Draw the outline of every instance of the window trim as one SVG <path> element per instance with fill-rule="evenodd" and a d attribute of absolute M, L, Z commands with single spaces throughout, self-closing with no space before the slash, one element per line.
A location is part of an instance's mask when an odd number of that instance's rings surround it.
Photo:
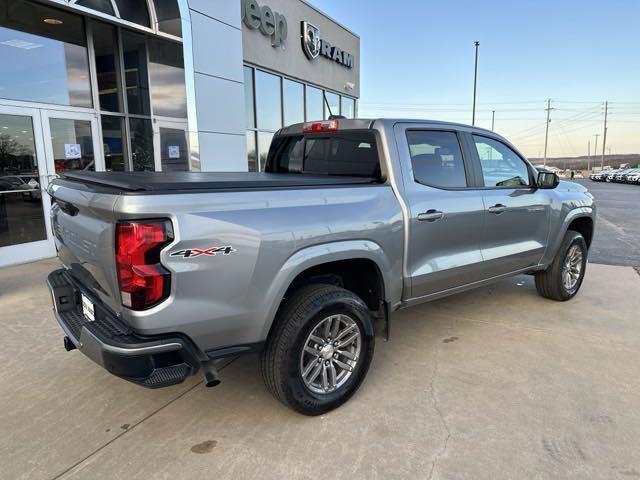
<path fill-rule="evenodd" d="M 532 165 L 514 147 L 509 145 L 502 140 L 493 136 L 485 134 L 469 132 L 470 142 L 473 147 L 472 154 L 475 158 L 478 170 L 477 175 L 478 176 L 477 181 L 479 185 L 478 189 L 493 190 L 524 190 L 522 189 L 530 190 L 536 188 L 535 177 L 534 171 Z M 477 137 L 489 139 L 501 144 L 513 152 L 524 164 L 527 170 L 529 178 L 529 184 L 520 186 L 486 186 L 484 179 L 484 174 L 482 169 L 482 165 L 479 153 L 477 149 L 474 137 Z"/>
<path fill-rule="evenodd" d="M 423 128 L 412 127 L 404 129 L 407 145 L 410 171 L 413 182 L 420 185 L 441 190 L 453 191 L 472 190 L 478 188 L 474 186 L 475 182 L 472 169 L 464 147 L 464 139 L 461 131 L 453 129 Z M 462 187 L 449 187 L 436 185 L 420 181 L 416 179 L 413 164 L 413 157 L 411 153 L 409 140 L 407 134 L 412 131 L 423 132 L 451 133 L 455 134 L 460 150 L 462 158 L 465 176 L 466 186 Z"/>

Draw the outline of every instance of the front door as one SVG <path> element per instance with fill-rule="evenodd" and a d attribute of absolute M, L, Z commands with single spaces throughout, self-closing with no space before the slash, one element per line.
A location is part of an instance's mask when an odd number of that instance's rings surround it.
<path fill-rule="evenodd" d="M 417 125 L 415 129 L 396 124 L 395 131 L 399 149 L 405 195 L 408 211 L 409 237 L 406 268 L 412 298 L 424 297 L 483 279 L 481 244 L 481 237 L 484 221 L 484 208 L 482 191 L 472 188 L 472 175 L 462 151 L 460 137 L 456 131 L 426 129 Z"/>
<path fill-rule="evenodd" d="M 187 128 L 186 122 L 178 122 L 158 120 L 154 125 L 154 136 L 156 167 L 156 171 L 170 172 L 190 170 L 190 164 Z"/>
<path fill-rule="evenodd" d="M 48 182 L 48 172 L 39 110 L 30 108 L 0 106 L 0 267 L 12 264 L 44 258 L 55 255 L 55 249 L 49 233 L 49 197 L 44 192 Z"/>
<path fill-rule="evenodd" d="M 105 167 L 102 152 L 102 146 L 99 141 L 98 122 L 95 114 L 87 113 L 56 111 L 42 111 L 42 125 L 44 134 L 47 165 L 51 174 L 58 175 L 74 170 L 85 171 L 104 171 Z"/>
<path fill-rule="evenodd" d="M 473 141 L 479 160 L 484 188 L 483 193 L 486 211 L 482 250 L 488 276 L 494 276 L 508 273 L 538 265 L 545 251 L 548 239 L 550 220 L 550 197 L 546 191 L 535 188 L 532 170 L 524 159 L 508 146 L 494 138 L 473 134 Z"/>
<path fill-rule="evenodd" d="M 55 256 L 55 247 L 51 233 L 49 213 L 51 202 L 46 192 L 49 181 L 62 173 L 75 170 L 104 171 L 104 160 L 96 115 L 91 113 L 61 111 L 0 105 L 0 267 Z"/>

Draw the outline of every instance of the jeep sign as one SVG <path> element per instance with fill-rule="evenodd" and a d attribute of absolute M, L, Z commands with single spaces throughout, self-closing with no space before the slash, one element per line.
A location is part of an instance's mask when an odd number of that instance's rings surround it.
<path fill-rule="evenodd" d="M 288 31 L 286 18 L 282 15 L 274 11 L 268 6 L 260 6 L 256 0 L 241 0 L 241 17 L 247 27 L 251 29 L 259 29 L 263 35 L 271 37 L 271 42 L 273 47 L 280 47 L 287 38 Z"/>
<path fill-rule="evenodd" d="M 307 57 L 312 60 L 321 55 L 342 65 L 348 68 L 353 68 L 353 55 L 335 46 L 332 46 L 328 41 L 321 39 L 319 29 L 314 25 L 304 20 L 301 24 L 301 30 L 302 48 Z"/>

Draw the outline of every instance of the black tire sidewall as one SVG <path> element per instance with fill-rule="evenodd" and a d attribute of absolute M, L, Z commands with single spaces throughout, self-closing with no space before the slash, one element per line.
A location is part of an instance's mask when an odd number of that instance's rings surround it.
<path fill-rule="evenodd" d="M 284 368 L 286 375 L 285 395 L 296 408 L 306 414 L 320 414 L 333 409 L 345 402 L 355 393 L 366 375 L 373 356 L 374 342 L 373 330 L 368 310 L 362 301 L 347 292 L 327 302 L 308 316 L 305 320 L 294 339 L 288 347 Z M 361 345 L 360 358 L 353 373 L 346 383 L 334 392 L 327 394 L 320 394 L 313 392 L 305 385 L 301 375 L 300 366 L 300 356 L 305 342 L 309 335 L 321 321 L 330 315 L 343 314 L 348 316 L 356 322 L 361 334 Z"/>
<path fill-rule="evenodd" d="M 587 264 L 588 250 L 586 243 L 582 235 L 577 232 L 569 232 L 572 234 L 566 238 L 561 253 L 558 257 L 558 283 L 562 292 L 562 296 L 567 299 L 573 298 L 577 294 L 580 289 L 585 276 Z M 565 260 L 568 253 L 572 246 L 577 245 L 582 249 L 582 264 L 581 275 L 573 289 L 569 290 L 566 289 L 562 280 L 562 272 Z"/>

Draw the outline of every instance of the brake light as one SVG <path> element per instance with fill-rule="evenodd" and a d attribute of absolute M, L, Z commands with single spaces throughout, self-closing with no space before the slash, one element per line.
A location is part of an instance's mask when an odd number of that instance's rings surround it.
<path fill-rule="evenodd" d="M 151 221 L 119 223 L 116 228 L 116 256 L 117 272 L 123 306 L 136 310 L 142 310 L 157 304 L 168 296 L 170 288 L 170 273 L 160 264 L 160 253 L 163 247 L 170 243 L 173 239 L 173 229 L 170 221 Z"/>
<path fill-rule="evenodd" d="M 329 120 L 325 121 L 305 123 L 303 127 L 303 134 L 310 133 L 317 133 L 335 131 L 337 130 L 339 125 L 338 120 Z"/>

